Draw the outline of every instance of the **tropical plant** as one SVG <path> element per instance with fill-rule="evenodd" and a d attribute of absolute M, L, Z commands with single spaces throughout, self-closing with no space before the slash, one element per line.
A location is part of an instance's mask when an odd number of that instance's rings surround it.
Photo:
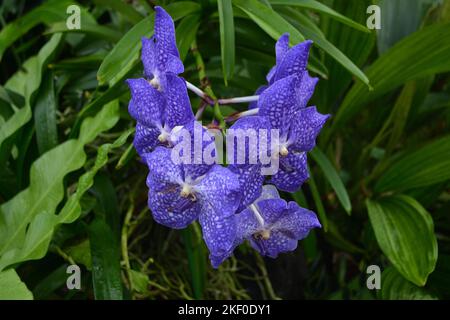
<path fill-rule="evenodd" d="M 450 0 L 207 0 L 195 1 L 51 0 L 34 2 L 5 0 L 0 5 L 0 58 L 2 67 L 0 98 L 0 299 L 234 299 L 259 298 L 356 299 L 449 299 L 450 252 Z M 154 7 L 162 6 L 175 21 L 177 47 L 185 68 L 181 76 L 215 99 L 254 95 L 258 87 L 267 82 L 266 75 L 275 63 L 275 41 L 288 32 L 291 47 L 307 39 L 313 40 L 308 66 L 309 74 L 320 78 L 309 105 L 315 105 L 320 113 L 331 115 L 308 159 L 310 178 L 297 193 L 280 193 L 283 198 L 316 212 L 322 228 L 313 230 L 294 252 L 280 254 L 277 259 L 263 258 L 247 245 L 240 246 L 217 270 L 211 267 L 199 224 L 195 223 L 178 232 L 155 223 L 147 204 L 146 176 L 149 171 L 132 145 L 135 123 L 128 111 L 130 93 L 125 79 L 142 77 L 141 38 L 153 35 Z M 211 105 L 195 94 L 189 94 L 194 113 L 202 112 L 203 120 L 225 130 L 236 113 L 249 109 L 245 104 Z M 81 267 L 81 289 L 67 290 L 68 265 Z M 381 269 L 381 290 L 369 290 L 367 269 L 374 265 Z M 381 29 L 369 31 L 366 21 L 379 8 Z M 375 3 L 374 12 L 367 9 Z"/>

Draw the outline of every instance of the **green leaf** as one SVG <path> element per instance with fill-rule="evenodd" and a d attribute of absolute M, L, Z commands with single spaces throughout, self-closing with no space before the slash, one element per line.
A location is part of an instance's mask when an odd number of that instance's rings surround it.
<path fill-rule="evenodd" d="M 53 214 L 64 195 L 63 179 L 67 174 L 81 168 L 87 158 L 83 147 L 93 140 L 99 133 L 109 129 L 115 125 L 118 120 L 118 103 L 116 101 L 107 105 L 93 118 L 87 118 L 82 124 L 79 138 L 69 140 L 45 153 L 32 164 L 30 171 L 30 185 L 14 197 L 0 206 L 0 271 L 12 264 L 28 260 L 38 259 L 44 256 L 47 251 L 53 230 L 58 223 L 65 223 L 72 222 L 75 218 L 72 211 L 63 212 L 58 215 Z"/>
<path fill-rule="evenodd" d="M 53 271 L 47 276 L 41 280 L 39 282 L 33 289 L 33 295 L 36 300 L 40 300 L 48 298 L 54 291 L 66 285 L 67 277 L 68 277 L 67 270 L 68 264 L 65 263 Z"/>
<path fill-rule="evenodd" d="M 405 155 L 392 165 L 381 177 L 375 186 L 375 191 L 378 192 L 393 190 L 399 191 L 431 185 L 450 179 L 450 136 L 445 136 L 417 150 Z"/>
<path fill-rule="evenodd" d="M 144 294 L 148 292 L 149 283 L 149 279 L 148 275 L 138 271 L 130 269 L 130 280 L 132 283 L 132 288 L 133 288 L 138 292 Z"/>
<path fill-rule="evenodd" d="M 317 186 L 313 177 L 310 172 L 309 177 L 308 184 L 310 188 L 317 211 L 320 222 L 322 225 L 324 231 L 327 232 L 328 230 L 328 220 L 319 192 L 317 188 Z"/>
<path fill-rule="evenodd" d="M 68 29 L 65 21 L 63 22 L 59 22 L 52 24 L 50 28 L 45 32 L 49 34 L 56 33 L 76 33 L 87 34 L 97 38 L 107 40 L 111 42 L 116 42 L 121 38 L 121 34 L 115 30 L 105 26 L 96 24 L 92 24 L 87 22 L 82 22 L 82 28 L 78 29 Z"/>
<path fill-rule="evenodd" d="M 90 244 L 88 239 L 86 239 L 81 242 L 74 245 L 73 246 L 65 247 L 64 250 L 77 264 L 81 264 L 84 265 L 90 272 L 92 269 L 92 260 L 90 250 Z"/>
<path fill-rule="evenodd" d="M 432 294 L 425 289 L 417 286 L 408 281 L 404 278 L 392 267 L 388 267 L 388 268 L 384 270 L 381 277 L 382 281 L 381 291 L 380 298 L 384 300 L 434 300 L 438 298 Z"/>
<path fill-rule="evenodd" d="M 382 24 L 382 28 L 377 31 L 377 39 L 378 49 L 380 53 L 384 53 L 397 42 L 403 38 L 416 31 L 420 27 L 421 19 L 425 11 L 422 4 L 430 0 L 413 0 L 415 1 L 407 0 L 382 0 L 379 2 Z M 408 11 L 407 15 L 403 14 Z"/>
<path fill-rule="evenodd" d="M 356 30 L 334 20 L 331 20 L 324 24 L 324 31 L 327 40 L 335 45 L 341 51 L 357 66 L 361 68 L 367 60 L 375 44 L 376 36 L 376 32 L 368 33 L 363 33 Z M 324 62 L 329 69 L 329 81 L 322 82 L 317 88 L 317 92 L 315 96 L 319 98 L 318 105 L 323 106 L 328 106 L 328 109 L 321 108 L 321 110 L 331 110 L 336 101 L 341 100 L 342 93 L 346 90 L 353 80 L 352 74 L 340 64 L 339 64 L 329 56 L 324 56 Z M 346 16 L 361 23 L 365 23 L 367 18 L 366 9 L 370 4 L 370 0 L 348 0 L 342 1 L 334 2 L 334 8 Z"/>
<path fill-rule="evenodd" d="M 120 265 L 120 252 L 117 239 L 115 239 L 114 233 L 103 219 L 96 218 L 89 226 L 89 234 L 92 262 L 92 277 L 95 299 L 98 300 L 122 300 L 123 296 Z"/>
<path fill-rule="evenodd" d="M 326 14 L 335 19 L 351 27 L 364 32 L 371 32 L 366 27 L 354 21 L 339 13 L 325 5 L 317 1 L 313 0 L 270 0 L 271 5 L 283 5 L 296 6 L 317 11 L 321 13 Z"/>
<path fill-rule="evenodd" d="M 207 259 L 205 247 L 202 242 L 202 238 L 200 230 L 198 224 L 192 224 L 187 228 L 183 230 L 183 238 L 187 253 L 192 284 L 195 299 L 202 299 L 206 281 L 206 263 Z"/>
<path fill-rule="evenodd" d="M 14 269 L 10 269 L 5 271 L 0 272 L 0 300 L 32 300 L 33 296 L 26 286 L 21 280 Z"/>
<path fill-rule="evenodd" d="M 36 137 L 40 156 L 41 155 L 54 147 L 58 144 L 58 138 L 56 118 L 56 110 L 57 110 L 52 72 L 48 72 L 44 78 L 43 83 L 36 98 L 34 113 L 34 120 L 36 132 Z"/>
<path fill-rule="evenodd" d="M 108 153 L 113 149 L 122 146 L 126 141 L 128 137 L 135 129 L 126 130 L 113 144 L 103 144 L 98 150 L 96 159 L 93 167 L 81 176 L 78 181 L 76 192 L 70 196 L 59 214 L 62 223 L 70 223 L 76 220 L 81 215 L 81 207 L 80 202 L 82 197 L 93 184 L 95 176 L 99 169 L 100 169 L 106 165 L 108 161 Z"/>
<path fill-rule="evenodd" d="M 242 10 L 258 25 L 268 34 L 277 41 L 281 35 L 287 32 L 290 34 L 290 42 L 292 46 L 305 40 L 304 36 L 294 27 L 275 11 L 257 0 L 233 0 L 233 4 Z"/>
<path fill-rule="evenodd" d="M 51 38 L 42 48 L 37 55 L 29 59 L 23 64 L 22 69 L 12 76 L 5 85 L 5 88 L 25 97 L 25 106 L 15 112 L 0 128 L 0 147 L 3 142 L 6 139 L 14 133 L 31 119 L 32 113 L 31 108 L 33 96 L 40 86 L 41 82 L 42 72 L 61 42 L 62 38 L 62 34 L 54 34 Z"/>
<path fill-rule="evenodd" d="M 438 24 L 427 27 L 407 37 L 398 43 L 373 63 L 365 72 L 371 83 L 374 90 L 370 91 L 361 83 L 355 83 L 346 96 L 335 117 L 334 116 L 333 128 L 341 127 L 360 111 L 366 104 L 383 95 L 397 88 L 401 85 L 410 80 L 425 77 L 434 74 L 449 71 L 450 67 L 448 60 L 450 53 L 450 23 Z"/>
<path fill-rule="evenodd" d="M 143 19 L 143 16 L 135 9 L 131 3 L 128 3 L 122 0 L 94 0 L 94 3 L 101 6 L 108 8 L 109 8 L 120 13 L 126 19 L 130 22 L 134 24 L 138 23 L 139 21 Z"/>
<path fill-rule="evenodd" d="M 0 33 L 0 61 L 6 49 L 18 39 L 19 39 L 26 33 L 35 26 L 42 23 L 49 24 L 59 21 L 65 21 L 67 17 L 66 10 L 67 6 L 73 3 L 72 1 L 58 0 L 50 0 L 35 8 L 16 20 L 3 27 Z"/>
<path fill-rule="evenodd" d="M 189 52 L 190 47 L 196 36 L 197 30 L 200 24 L 200 14 L 193 14 L 187 16 L 183 18 L 179 24 L 176 29 L 176 37 L 177 45 L 179 52 L 181 61 L 184 61 L 188 52 Z"/>
<path fill-rule="evenodd" d="M 234 68 L 235 60 L 235 37 L 234 22 L 232 2 L 231 0 L 218 0 L 218 6 L 220 27 L 221 49 L 222 64 L 223 74 L 225 83 L 226 85 L 228 80 L 232 77 Z"/>
<path fill-rule="evenodd" d="M 351 214 L 352 206 L 346 189 L 336 170 L 332 164 L 328 159 L 324 153 L 317 147 L 311 151 L 310 154 L 316 163 L 319 165 L 328 181 L 332 187 L 335 191 L 338 198 L 343 207 L 349 215 Z"/>
<path fill-rule="evenodd" d="M 379 201 L 375 201 L 367 199 L 366 204 L 373 229 L 380 248 L 400 274 L 410 281 L 419 286 L 424 286 L 427 280 L 428 275 L 434 270 L 438 253 L 436 237 L 435 238 L 433 220 L 427 211 L 415 200 L 408 196 L 402 195 L 398 195 L 380 199 Z"/>
<path fill-rule="evenodd" d="M 297 44 L 305 40 L 304 36 L 297 29 L 271 8 L 263 4 L 257 0 L 233 0 L 233 4 L 238 8 L 245 12 L 256 24 L 275 40 L 278 40 L 281 35 L 287 32 L 290 34 L 290 44 L 293 45 Z M 316 73 L 324 78 L 327 78 L 328 71 L 321 61 L 313 55 L 310 55 L 308 66 L 308 69 Z"/>
<path fill-rule="evenodd" d="M 134 26 L 123 36 L 106 57 L 102 63 L 98 71 L 97 76 L 100 86 L 108 83 L 111 85 L 115 83 L 131 70 L 139 61 L 139 54 L 141 47 L 141 37 L 149 37 L 153 34 L 154 12 Z M 190 14 L 200 11 L 200 6 L 198 3 L 187 1 L 181 1 L 169 5 L 165 8 L 175 21 Z"/>

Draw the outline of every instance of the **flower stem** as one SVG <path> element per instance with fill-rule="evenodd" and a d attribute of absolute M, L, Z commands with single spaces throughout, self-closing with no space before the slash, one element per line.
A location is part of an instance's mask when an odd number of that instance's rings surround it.
<path fill-rule="evenodd" d="M 210 104 L 214 104 L 214 101 L 204 92 L 202 90 L 191 83 L 187 81 L 186 82 L 187 88 L 205 101 L 209 103 Z"/>
<path fill-rule="evenodd" d="M 198 49 L 197 44 L 195 39 L 191 46 L 191 50 L 195 59 L 200 82 L 201 86 L 208 97 L 212 99 L 212 101 L 207 101 L 214 105 L 214 116 L 219 122 L 221 128 L 224 129 L 226 128 L 226 124 L 223 116 L 219 107 L 219 104 L 210 84 L 209 80 L 206 75 L 205 66 L 203 59 Z"/>
<path fill-rule="evenodd" d="M 235 121 L 243 117 L 248 116 L 257 115 L 259 111 L 259 108 L 254 108 L 256 109 L 252 109 L 241 112 L 235 113 L 231 115 L 225 119 L 226 122 L 230 122 Z"/>
<path fill-rule="evenodd" d="M 255 95 L 253 96 L 237 97 L 225 99 L 218 99 L 218 103 L 221 105 L 230 104 L 244 103 L 258 101 L 259 97 L 259 95 Z"/>

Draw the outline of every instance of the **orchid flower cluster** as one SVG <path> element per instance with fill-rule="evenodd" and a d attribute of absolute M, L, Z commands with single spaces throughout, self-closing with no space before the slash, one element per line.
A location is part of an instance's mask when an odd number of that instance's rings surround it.
<path fill-rule="evenodd" d="M 276 43 L 276 63 L 267 76 L 267 84 L 257 90 L 257 100 L 251 102 L 246 116 L 239 118 L 229 129 L 277 130 L 278 135 L 271 138 L 270 157 L 279 161 L 279 169 L 269 176 L 262 173 L 266 163 L 250 163 L 247 156 L 243 163 L 228 162 L 228 166 L 203 161 L 179 162 L 173 160 L 173 152 L 180 142 L 180 129 L 194 134 L 197 123 L 190 104 L 187 82 L 179 76 L 185 70 L 175 43 L 175 33 L 173 19 L 160 7 L 156 7 L 154 34 L 150 39 L 142 38 L 142 60 L 144 67 L 144 78 L 127 80 L 131 93 L 129 113 L 137 121 L 134 145 L 138 153 L 150 169 L 146 183 L 149 189 L 148 205 L 155 220 L 162 225 L 176 229 L 181 229 L 198 220 L 202 229 L 203 237 L 209 250 L 211 263 L 216 268 L 225 260 L 232 255 L 235 248 L 247 240 L 262 255 L 274 258 L 280 253 L 295 250 L 298 241 L 306 237 L 311 229 L 321 227 L 316 214 L 309 210 L 299 207 L 296 202 L 287 202 L 281 198 L 277 190 L 295 193 L 308 178 L 307 154 L 315 145 L 315 139 L 329 116 L 317 112 L 316 107 L 306 107 L 318 80 L 309 76 L 306 68 L 311 41 L 306 41 L 290 48 L 288 34 L 283 35 Z M 217 155 L 215 140 L 211 136 L 199 146 L 202 152 L 209 148 L 211 155 Z M 227 149 L 227 157 L 232 158 L 241 152 L 246 152 L 249 146 L 245 144 L 244 148 Z M 196 158 L 195 146 L 183 155 Z M 201 134 L 209 136 L 208 129 L 201 127 Z M 260 148 L 265 143 L 258 138 L 256 145 Z"/>

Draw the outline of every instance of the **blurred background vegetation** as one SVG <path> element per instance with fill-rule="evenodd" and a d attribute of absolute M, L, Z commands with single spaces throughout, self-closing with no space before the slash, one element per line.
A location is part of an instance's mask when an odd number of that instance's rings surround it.
<path fill-rule="evenodd" d="M 450 1 L 444 0 L 260 0 L 149 1 L 145 0 L 37 1 L 3 0 L 0 5 L 0 298 L 69 299 L 246 299 L 250 298 L 319 299 L 444 299 L 450 297 L 450 84 Z M 308 70 L 320 80 L 311 103 L 323 113 L 333 114 L 309 159 L 311 178 L 298 193 L 282 195 L 318 213 L 323 227 L 299 243 L 298 249 L 275 260 L 261 258 L 245 245 L 217 270 L 211 269 L 198 225 L 178 232 L 155 224 L 147 207 L 146 169 L 131 146 L 134 123 L 126 111 L 130 96 L 124 79 L 142 76 L 140 37 L 152 35 L 154 5 L 162 5 L 176 21 L 177 42 L 186 70 L 182 77 L 199 86 L 210 86 L 217 97 L 250 95 L 265 82 L 265 75 L 274 63 L 274 43 L 281 34 L 289 31 L 292 45 L 309 38 L 314 42 Z M 66 267 L 72 263 L 81 266 L 81 290 L 66 289 Z M 378 265 L 383 272 L 381 290 L 367 290 L 367 266 Z M 67 8 L 74 3 L 81 9 L 81 29 L 69 30 L 66 25 Z M 375 3 L 381 8 L 381 30 L 367 30 L 368 6 Z M 223 107 L 226 116 L 247 106 Z M 196 96 L 191 97 L 194 112 L 203 105 Z M 204 111 L 204 122 L 215 117 L 209 106 Z M 208 81 L 199 81 L 205 71 Z M 202 59 L 206 69 L 198 69 Z"/>

